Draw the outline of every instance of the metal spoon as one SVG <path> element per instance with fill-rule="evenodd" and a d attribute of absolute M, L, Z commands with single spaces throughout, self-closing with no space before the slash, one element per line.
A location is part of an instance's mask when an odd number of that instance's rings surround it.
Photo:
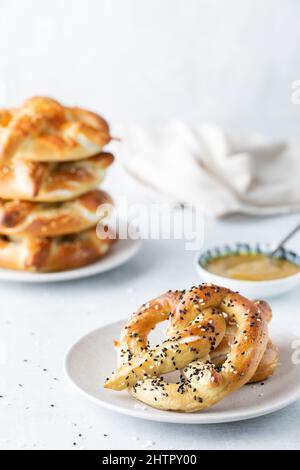
<path fill-rule="evenodd" d="M 273 258 L 277 252 L 284 249 L 284 245 L 295 233 L 299 231 L 300 227 L 300 222 L 295 228 L 284 237 L 276 247 L 268 256 L 271 258 Z"/>

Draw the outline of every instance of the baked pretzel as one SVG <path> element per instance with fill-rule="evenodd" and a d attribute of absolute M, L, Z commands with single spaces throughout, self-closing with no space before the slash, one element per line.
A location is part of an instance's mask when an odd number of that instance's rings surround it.
<path fill-rule="evenodd" d="M 21 157 L 33 161 L 46 162 L 78 160 L 98 154 L 110 140 L 108 124 L 103 118 L 92 112 L 76 107 L 66 107 L 54 100 L 47 97 L 34 97 L 27 100 L 20 108 L 8 110 L 0 110 L 0 156 L 6 160 L 15 157 Z"/>
<path fill-rule="evenodd" d="M 0 236 L 0 266 L 9 269 L 42 272 L 54 272 L 77 268 L 92 263 L 105 255 L 115 241 L 109 237 L 102 239 L 97 238 L 95 227 L 77 234 L 51 238 L 35 237 L 14 237 Z"/>
<path fill-rule="evenodd" d="M 106 388 L 117 390 L 127 389 L 136 398 L 149 405 L 160 409 L 190 412 L 198 411 L 211 406 L 223 399 L 230 393 L 247 383 L 253 376 L 266 350 L 268 339 L 267 322 L 258 305 L 224 287 L 204 284 L 184 292 L 170 292 L 159 297 L 141 307 L 126 324 L 121 334 L 120 341 L 115 343 L 119 359 L 119 366 L 105 384 Z M 227 316 L 236 323 L 237 329 L 234 341 L 226 358 L 221 367 L 216 368 L 210 359 L 210 355 L 220 344 L 226 333 L 226 320 Z M 152 349 L 147 342 L 148 333 L 158 323 L 169 318 L 169 325 L 166 333 L 167 339 L 161 344 Z M 178 369 L 182 370 L 181 383 L 167 383 L 161 375 Z"/>
<path fill-rule="evenodd" d="M 100 154 L 85 160 L 75 162 L 55 163 L 50 163 L 30 162 L 19 158 L 15 158 L 5 163 L 4 161 L 0 159 L 0 197 L 4 199 L 17 199 L 44 202 L 54 202 L 68 200 L 76 197 L 88 191 L 95 189 L 104 178 L 106 169 L 110 166 L 114 159 L 112 154 L 108 153 L 100 153 Z"/>
<path fill-rule="evenodd" d="M 100 218 L 99 210 L 96 214 L 98 208 L 102 205 L 107 204 L 112 204 L 112 200 L 108 194 L 103 191 L 97 190 L 93 190 L 71 201 L 54 203 L 38 203 L 16 200 L 8 201 L 0 199 L 0 234 L 5 235 L 47 237 L 51 237 L 80 232 L 96 225 Z"/>

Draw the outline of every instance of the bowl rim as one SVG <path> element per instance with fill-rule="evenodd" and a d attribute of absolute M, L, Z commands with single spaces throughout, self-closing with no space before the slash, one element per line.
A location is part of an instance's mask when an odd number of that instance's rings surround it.
<path fill-rule="evenodd" d="M 300 272 L 281 278 L 270 280 L 254 281 L 256 280 L 244 280 L 236 279 L 219 275 L 211 272 L 207 270 L 200 260 L 207 252 L 219 249 L 226 248 L 236 247 L 237 245 L 255 247 L 263 246 L 263 247 L 271 249 L 276 245 L 270 242 L 257 242 L 228 242 L 219 245 L 209 246 L 197 253 L 194 259 L 194 263 L 196 270 L 202 273 L 207 273 L 210 277 L 214 277 L 222 281 L 234 281 L 235 283 L 239 283 L 245 286 L 247 285 L 252 286 L 256 284 L 260 285 L 273 286 L 284 283 L 288 283 L 298 279 L 300 279 Z M 300 255 L 293 250 L 285 249 L 285 253 L 295 255 L 299 258 L 299 263 L 295 263 L 300 269 Z"/>

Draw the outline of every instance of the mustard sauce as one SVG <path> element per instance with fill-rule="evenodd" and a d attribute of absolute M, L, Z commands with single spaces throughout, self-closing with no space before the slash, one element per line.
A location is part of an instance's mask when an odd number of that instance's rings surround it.
<path fill-rule="evenodd" d="M 267 256 L 263 254 L 234 254 L 230 255 L 225 255 L 209 260 L 205 267 L 208 271 L 221 276 L 240 280 L 257 281 L 264 281 L 278 279 L 287 277 L 297 273 L 300 271 L 299 266 L 285 259 L 271 259 Z"/>

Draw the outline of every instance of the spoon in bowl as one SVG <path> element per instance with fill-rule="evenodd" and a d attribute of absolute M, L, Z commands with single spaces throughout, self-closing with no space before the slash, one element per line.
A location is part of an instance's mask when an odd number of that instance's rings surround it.
<path fill-rule="evenodd" d="M 300 229 L 300 222 L 296 227 L 289 232 L 280 242 L 276 247 L 277 248 L 273 249 L 271 253 L 268 254 L 269 258 L 274 258 L 274 257 L 278 252 L 283 250 L 284 248 L 284 244 L 297 233 Z"/>

